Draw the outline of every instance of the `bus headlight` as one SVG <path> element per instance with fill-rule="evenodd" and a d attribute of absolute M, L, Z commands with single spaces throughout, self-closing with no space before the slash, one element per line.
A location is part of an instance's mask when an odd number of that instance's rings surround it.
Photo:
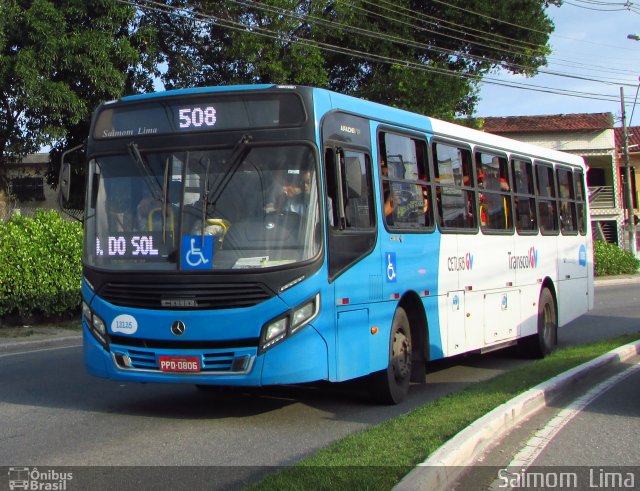
<path fill-rule="evenodd" d="M 91 310 L 89 306 L 83 301 L 82 304 L 82 313 L 88 325 L 91 326 L 92 311 Z"/>
<path fill-rule="evenodd" d="M 274 319 L 263 326 L 260 340 L 259 353 L 263 352 L 295 333 L 314 319 L 319 314 L 320 298 L 319 292 L 313 298 L 294 308 L 289 311 L 284 315 Z"/>
<path fill-rule="evenodd" d="M 312 300 L 293 310 L 291 324 L 290 332 L 293 333 L 305 325 L 316 315 L 317 311 L 317 307 L 319 302 L 316 301 L 317 297 L 314 297 Z"/>
<path fill-rule="evenodd" d="M 93 322 L 92 324 L 94 331 L 103 337 L 106 336 L 106 328 L 104 322 L 101 318 L 94 314 L 93 317 Z"/>
<path fill-rule="evenodd" d="M 274 321 L 266 326 L 264 330 L 264 334 L 263 341 L 260 348 L 265 349 L 269 347 L 283 339 L 286 335 L 287 328 L 288 322 L 288 317 L 287 317 Z"/>
<path fill-rule="evenodd" d="M 86 322 L 89 329 L 97 340 L 106 348 L 108 344 L 107 332 L 106 331 L 106 326 L 103 320 L 93 312 L 91 308 L 83 300 L 82 305 L 82 314 Z"/>

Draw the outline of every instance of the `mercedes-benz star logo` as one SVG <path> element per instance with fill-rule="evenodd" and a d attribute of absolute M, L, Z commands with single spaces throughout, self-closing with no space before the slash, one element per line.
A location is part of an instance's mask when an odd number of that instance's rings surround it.
<path fill-rule="evenodd" d="M 172 323 L 171 327 L 171 331 L 174 335 L 179 336 L 180 336 L 185 332 L 186 328 L 186 326 L 183 321 L 177 320 Z"/>

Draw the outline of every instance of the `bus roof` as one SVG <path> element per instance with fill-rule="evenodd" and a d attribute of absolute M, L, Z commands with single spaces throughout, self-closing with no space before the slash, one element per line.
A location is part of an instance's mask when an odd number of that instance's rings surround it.
<path fill-rule="evenodd" d="M 262 90 L 279 87 L 278 85 L 270 84 L 253 84 L 249 85 L 238 85 L 222 86 L 200 87 L 178 89 L 127 96 L 125 96 L 117 101 L 128 102 L 141 101 L 150 99 L 191 95 L 211 93 L 238 91 Z"/>
<path fill-rule="evenodd" d="M 329 91 L 325 91 L 329 93 L 334 108 L 356 113 L 386 123 L 436 135 L 474 143 L 478 145 L 516 154 L 575 165 L 584 166 L 584 160 L 580 156 L 496 135 L 404 110 Z"/>
<path fill-rule="evenodd" d="M 323 94 L 329 100 L 332 108 L 377 120 L 379 122 L 427 133 L 474 143 L 478 145 L 522 155 L 576 165 L 584 166 L 584 161 L 580 156 L 492 134 L 408 111 L 323 89 L 300 86 L 269 84 L 250 84 L 246 85 L 213 86 L 179 89 L 128 96 L 121 98 L 117 102 L 136 102 L 161 98 L 236 91 L 253 91 L 273 89 L 288 89 L 299 88 L 305 90 L 310 90 L 317 95 Z"/>

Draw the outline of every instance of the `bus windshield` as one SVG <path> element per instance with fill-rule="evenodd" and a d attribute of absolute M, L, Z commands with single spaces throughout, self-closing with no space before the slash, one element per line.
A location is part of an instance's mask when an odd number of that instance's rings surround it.
<path fill-rule="evenodd" d="M 87 265 L 114 270 L 220 270 L 265 268 L 291 264 L 311 259 L 319 253 L 321 236 L 315 151 L 309 146 L 293 145 L 274 147 L 242 146 L 240 141 L 236 148 L 187 150 L 140 151 L 135 144 L 129 144 L 127 153 L 93 158 L 89 164 L 85 259 Z"/>

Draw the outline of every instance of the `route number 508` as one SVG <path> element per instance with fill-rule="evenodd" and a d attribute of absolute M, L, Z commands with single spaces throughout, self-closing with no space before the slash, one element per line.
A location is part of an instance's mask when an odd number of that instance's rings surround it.
<path fill-rule="evenodd" d="M 183 108 L 179 109 L 179 128 L 197 128 L 214 126 L 217 120 L 216 113 L 216 109 L 211 106 L 205 107 Z"/>

